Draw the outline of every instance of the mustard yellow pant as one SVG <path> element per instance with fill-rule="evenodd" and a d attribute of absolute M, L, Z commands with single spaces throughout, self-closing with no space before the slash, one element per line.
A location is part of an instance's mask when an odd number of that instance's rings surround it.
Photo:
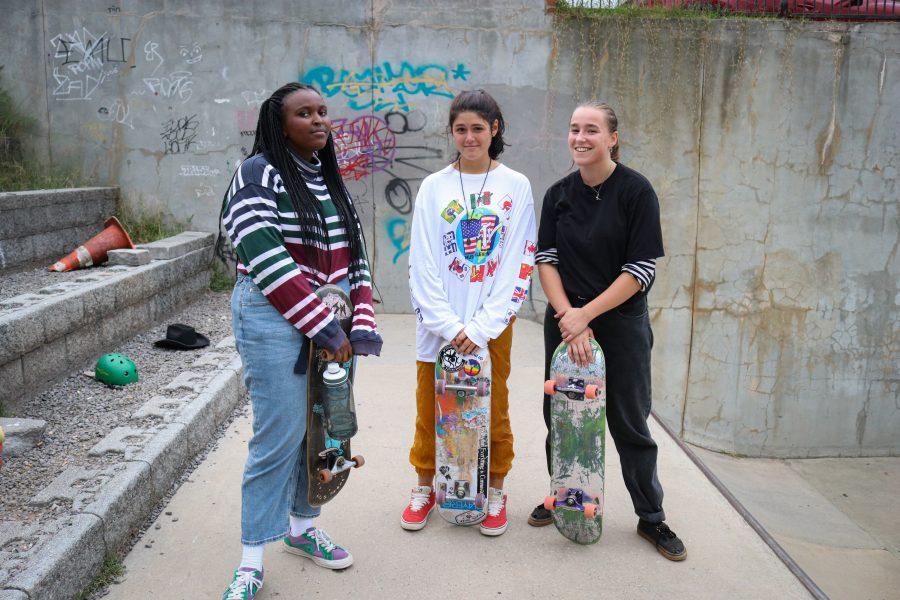
<path fill-rule="evenodd" d="M 491 362 L 491 395 L 490 474 L 498 476 L 505 476 L 511 468 L 513 457 L 513 437 L 510 424 L 507 380 L 511 369 L 510 357 L 512 341 L 512 322 L 499 337 L 489 342 L 488 346 Z M 417 381 L 416 394 L 417 412 L 414 439 L 409 458 L 419 476 L 434 476 L 435 468 L 435 363 L 416 361 L 417 369 Z"/>

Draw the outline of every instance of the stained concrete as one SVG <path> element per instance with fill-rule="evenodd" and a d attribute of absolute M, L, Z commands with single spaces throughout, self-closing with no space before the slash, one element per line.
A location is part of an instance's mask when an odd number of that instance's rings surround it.
<path fill-rule="evenodd" d="M 696 448 L 702 459 L 794 559 L 833 600 L 885 600 L 896 598 L 900 585 L 900 523 L 897 518 L 896 499 L 900 493 L 900 458 L 868 458 L 781 460 L 737 458 Z"/>
<path fill-rule="evenodd" d="M 270 545 L 265 552 L 266 580 L 260 599 L 305 596 L 325 598 L 420 598 L 426 589 L 447 597 L 499 598 L 591 597 L 596 598 L 808 598 L 802 586 L 663 431 L 652 424 L 653 433 L 660 446 L 660 476 L 666 492 L 665 507 L 670 525 L 685 539 L 689 558 L 680 564 L 667 561 L 633 531 L 637 521 L 622 482 L 618 458 L 610 442 L 607 456 L 608 490 L 603 539 L 594 546 L 580 547 L 563 538 L 553 527 L 534 528 L 526 524 L 527 515 L 547 491 L 541 410 L 542 367 L 540 326 L 523 320 L 515 323 L 510 398 L 516 457 L 508 482 L 510 525 L 506 534 L 488 539 L 475 529 L 451 526 L 434 513 L 424 531 L 402 531 L 398 520 L 416 476 L 406 460 L 413 430 L 415 373 L 412 316 L 379 315 L 379 325 L 387 340 L 382 357 L 361 360 L 356 387 L 360 433 L 353 440 L 354 452 L 366 455 L 366 467 L 353 472 L 345 490 L 325 508 L 317 523 L 354 553 L 355 563 L 347 572 L 332 573 Z M 127 569 L 123 582 L 112 587 L 109 598 L 122 600 L 155 594 L 171 598 L 219 597 L 240 558 L 240 480 L 251 432 L 249 415 L 231 425 L 218 446 L 190 477 L 124 561 Z"/>

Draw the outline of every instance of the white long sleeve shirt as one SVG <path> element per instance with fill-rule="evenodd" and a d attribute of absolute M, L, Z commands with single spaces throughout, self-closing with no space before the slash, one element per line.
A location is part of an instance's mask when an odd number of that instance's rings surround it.
<path fill-rule="evenodd" d="M 416 344 L 417 360 L 434 363 L 439 348 L 465 328 L 467 336 L 481 348 L 500 335 L 525 301 L 533 271 L 536 235 L 535 218 L 531 185 L 525 176 L 501 164 L 489 173 L 485 181 L 485 174 L 462 174 L 465 202 L 460 183 L 460 172 L 452 165 L 425 178 L 418 191 L 413 217 L 409 257 L 410 288 L 413 308 L 417 316 Z"/>

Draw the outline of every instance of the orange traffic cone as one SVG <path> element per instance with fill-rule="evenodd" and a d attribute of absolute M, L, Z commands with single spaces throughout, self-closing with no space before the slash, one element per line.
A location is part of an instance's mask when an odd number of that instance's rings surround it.
<path fill-rule="evenodd" d="M 107 254 L 109 250 L 127 248 L 134 249 L 135 247 L 126 231 L 116 217 L 110 217 L 104 224 L 104 230 L 49 267 L 49 270 L 60 272 L 73 270 L 107 262 Z"/>

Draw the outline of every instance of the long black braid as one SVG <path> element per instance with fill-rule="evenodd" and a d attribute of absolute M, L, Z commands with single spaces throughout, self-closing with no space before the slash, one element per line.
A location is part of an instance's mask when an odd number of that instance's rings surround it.
<path fill-rule="evenodd" d="M 249 156 L 262 153 L 280 174 L 284 186 L 299 220 L 300 236 L 306 240 L 312 240 L 318 235 L 328 236 L 317 198 L 310 192 L 288 147 L 283 128 L 283 101 L 288 95 L 299 90 L 311 90 L 320 94 L 314 86 L 293 82 L 280 87 L 261 105 L 253 147 Z M 361 223 L 341 178 L 332 136 L 329 134 L 325 147 L 317 153 L 327 188 L 348 233 L 351 262 L 364 257 L 364 246 Z M 319 271 L 330 272 L 330 264 L 327 271 L 323 262 L 321 249 L 304 244 L 307 258 Z"/>

